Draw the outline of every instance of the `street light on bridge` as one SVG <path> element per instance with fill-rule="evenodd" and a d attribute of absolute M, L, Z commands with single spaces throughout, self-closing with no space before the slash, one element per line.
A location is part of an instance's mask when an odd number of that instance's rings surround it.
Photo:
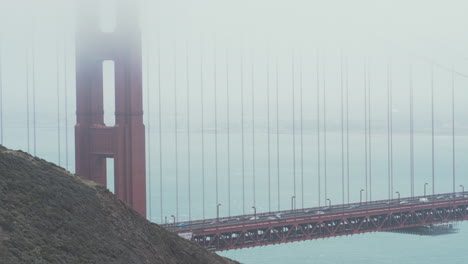
<path fill-rule="evenodd" d="M 296 196 L 292 196 L 291 199 L 291 212 L 294 211 L 294 206 L 295 208 L 294 203 L 295 205 L 295 200 Z"/>
<path fill-rule="evenodd" d="M 220 204 L 217 204 L 217 221 L 219 224 L 219 207 L 223 204 L 218 203 Z"/>
<path fill-rule="evenodd" d="M 362 192 L 366 190 L 362 189 L 360 191 L 360 205 L 362 205 Z"/>
<path fill-rule="evenodd" d="M 464 185 L 459 185 L 462 189 L 462 193 L 466 192 L 464 190 Z"/>
<path fill-rule="evenodd" d="M 256 210 L 256 206 L 252 206 L 252 208 L 254 211 L 254 221 L 258 220 L 257 219 L 256 214 L 257 214 Z"/>
<path fill-rule="evenodd" d="M 400 202 L 400 192 L 398 191 L 394 192 L 398 195 L 398 202 Z"/>
<path fill-rule="evenodd" d="M 173 215 L 170 216 L 173 218 L 173 228 L 175 231 L 176 221 L 176 217 Z"/>
<path fill-rule="evenodd" d="M 331 207 L 331 199 L 328 198 L 325 200 L 329 202 L 329 207 Z"/>
<path fill-rule="evenodd" d="M 430 184 L 426 183 L 424 185 L 424 197 L 426 197 L 426 186 Z"/>

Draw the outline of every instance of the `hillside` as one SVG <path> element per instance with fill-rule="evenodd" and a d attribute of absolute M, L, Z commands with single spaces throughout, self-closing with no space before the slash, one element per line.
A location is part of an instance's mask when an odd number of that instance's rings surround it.
<path fill-rule="evenodd" d="M 0 146 L 0 263 L 115 263 L 130 264 L 134 263 L 171 264 L 181 263 L 204 264 L 212 263 L 216 264 L 235 263 L 208 251 L 146 220 L 103 187 L 92 182 L 86 181 L 49 162 L 33 157 L 21 151 L 13 151 Z"/>

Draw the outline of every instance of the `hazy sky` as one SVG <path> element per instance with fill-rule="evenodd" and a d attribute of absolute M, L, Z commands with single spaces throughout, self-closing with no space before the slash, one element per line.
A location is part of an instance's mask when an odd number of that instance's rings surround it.
<path fill-rule="evenodd" d="M 394 100 L 395 124 L 407 127 L 409 74 L 412 64 L 415 93 L 415 115 L 420 121 L 419 127 L 427 128 L 429 117 L 431 63 L 435 62 L 436 116 L 442 128 L 450 122 L 450 103 L 451 67 L 468 76 L 467 33 L 468 19 L 464 11 L 468 8 L 466 1 L 394 0 L 321 1 L 301 0 L 286 1 L 270 0 L 238 0 L 160 1 L 139 1 L 142 7 L 143 50 L 145 90 L 149 81 L 151 100 L 156 100 L 156 90 L 160 82 L 164 99 L 163 114 L 169 121 L 174 118 L 173 101 L 174 78 L 177 80 L 177 94 L 181 102 L 186 101 L 186 84 L 189 83 L 193 119 L 199 117 L 200 69 L 202 59 L 204 68 L 205 104 L 213 104 L 214 74 L 216 70 L 219 102 L 226 98 L 227 64 L 229 68 L 230 97 L 234 123 L 239 122 L 241 77 L 240 66 L 241 56 L 244 63 L 243 81 L 246 97 L 246 116 L 249 112 L 251 83 L 255 86 L 255 116 L 262 121 L 266 116 L 267 73 L 271 90 L 275 86 L 276 65 L 278 65 L 281 119 L 290 120 L 292 116 L 292 83 L 295 82 L 296 102 L 299 102 L 300 75 L 302 70 L 304 113 L 305 119 L 315 119 L 316 112 L 317 64 L 320 69 L 319 78 L 321 93 L 325 84 L 327 92 L 327 107 L 330 122 L 338 124 L 340 116 L 341 60 L 347 61 L 350 93 L 350 119 L 357 123 L 362 121 L 364 88 L 364 61 L 368 60 L 373 113 L 376 123 L 386 124 L 386 102 L 387 66 L 391 65 Z M 58 83 L 63 89 L 66 81 L 70 97 L 69 112 L 73 117 L 74 101 L 74 42 L 73 35 L 74 1 L 52 0 L 37 1 L 29 0 L 0 0 L 0 37 L 2 45 L 3 84 L 5 88 L 6 109 L 12 113 L 24 111 L 23 98 L 25 94 L 27 67 L 31 86 L 33 77 L 38 90 L 47 91 L 39 94 L 37 105 L 40 112 L 53 114 L 57 106 L 49 103 Z M 468 81 L 457 74 L 455 83 L 457 96 L 456 112 L 465 113 L 464 98 Z M 458 114 L 459 129 L 465 126 L 466 117 Z M 185 104 L 180 103 L 179 118 L 184 120 Z M 106 104 L 106 112 L 111 112 L 112 104 L 110 100 Z M 34 43 L 34 78 L 31 52 Z M 161 77 L 159 83 L 158 60 L 161 64 Z M 221 108 L 219 115 L 226 116 Z M 276 99 L 272 93 L 271 104 Z M 59 79 L 57 83 L 57 60 Z"/>

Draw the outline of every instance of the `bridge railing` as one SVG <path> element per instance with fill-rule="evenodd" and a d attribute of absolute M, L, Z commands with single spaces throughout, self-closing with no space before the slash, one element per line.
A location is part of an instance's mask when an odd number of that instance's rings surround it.
<path fill-rule="evenodd" d="M 373 205 L 386 204 L 390 207 L 400 205 L 400 202 L 407 201 L 418 201 L 423 198 L 433 201 L 440 197 L 455 199 L 460 198 L 464 198 L 468 193 L 468 192 L 452 192 L 450 193 L 445 193 L 432 195 L 409 197 L 404 197 L 393 199 L 378 200 L 372 201 L 333 205 L 316 207 L 285 210 L 259 213 L 253 214 L 239 215 L 215 218 L 209 218 L 205 219 L 163 224 L 162 227 L 173 229 L 179 227 L 189 227 L 194 225 L 213 224 L 228 224 L 230 220 L 239 220 L 237 219 L 245 220 L 250 219 L 255 217 L 259 218 L 273 216 L 280 214 L 287 214 L 302 213 L 305 211 L 327 211 L 331 209 L 341 209 L 349 211 L 363 211 L 369 210 L 368 206 Z M 364 206 L 365 204 L 366 208 L 360 208 L 360 206 Z M 355 207 L 355 209 L 350 209 L 351 207 Z"/>

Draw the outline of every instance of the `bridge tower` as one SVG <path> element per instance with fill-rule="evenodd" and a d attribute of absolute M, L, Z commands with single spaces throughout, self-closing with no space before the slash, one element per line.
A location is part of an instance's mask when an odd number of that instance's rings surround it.
<path fill-rule="evenodd" d="M 99 1 L 93 0 L 80 0 L 76 2 L 78 10 L 76 38 L 76 71 L 77 123 L 75 127 L 76 163 L 76 174 L 106 186 L 106 158 L 114 158 L 114 164 L 115 192 L 118 197 L 126 202 L 142 215 L 146 217 L 145 131 L 143 122 L 142 89 L 141 36 L 137 4 L 135 0 L 116 0 L 116 26 L 114 31 L 109 33 L 100 31 L 100 21 Z M 104 125 L 103 90 L 103 61 L 113 60 L 115 71 L 115 126 L 108 126 Z"/>

